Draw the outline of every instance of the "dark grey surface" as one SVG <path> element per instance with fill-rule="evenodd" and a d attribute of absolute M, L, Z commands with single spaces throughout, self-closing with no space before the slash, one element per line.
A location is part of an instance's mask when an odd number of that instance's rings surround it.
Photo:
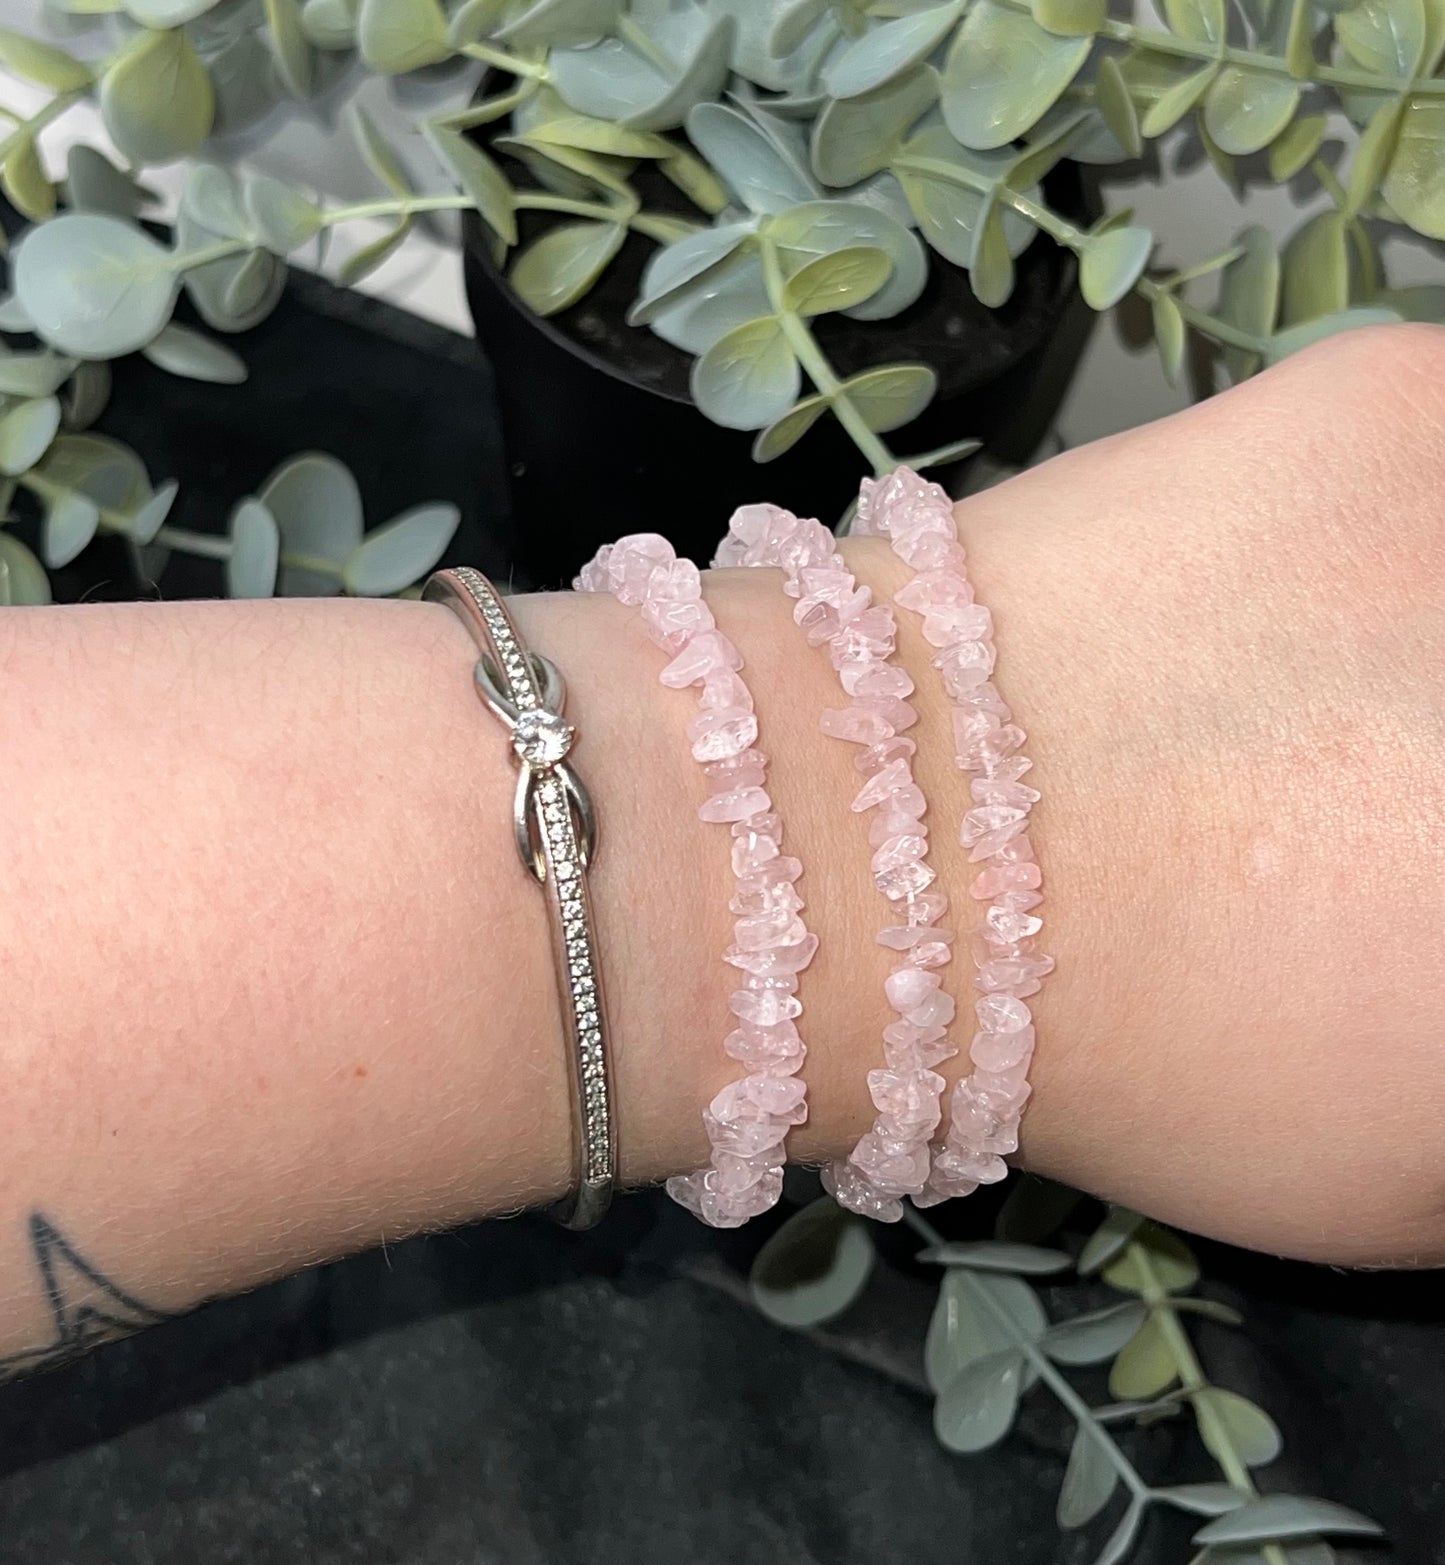
<path fill-rule="evenodd" d="M 765 1323 L 744 1298 L 741 1267 L 757 1238 L 705 1234 L 656 1194 L 630 1198 L 597 1236 L 579 1241 L 533 1218 L 478 1226 L 327 1267 L 117 1344 L 53 1375 L 0 1390 L 0 1558 L 18 1565 L 183 1565 L 189 1561 L 522 1565 L 1087 1565 L 1102 1530 L 1061 1536 L 1051 1520 L 1070 1430 L 1045 1391 L 1033 1391 L 1007 1444 L 983 1457 L 954 1458 L 934 1443 L 918 1357 L 933 1288 L 895 1232 L 901 1266 L 882 1267 L 864 1300 L 824 1337 L 800 1337 Z M 1432 1565 L 1445 1561 L 1440 1412 L 1445 1400 L 1438 1287 L 1431 1277 L 1356 1279 L 1209 1248 L 1208 1271 L 1231 1280 L 1212 1290 L 1246 1309 L 1244 1335 L 1205 1325 L 1196 1333 L 1215 1377 L 1268 1405 L 1286 1430 L 1286 1456 L 1259 1476 L 1268 1489 L 1325 1494 L 1372 1512 L 1392 1529 L 1395 1561 Z M 1184 1419 L 1130 1439 L 1141 1471 L 1164 1482 L 1215 1476 Z M 1183 1565 L 1191 1556 L 1181 1527 L 1147 1535 L 1139 1565 Z"/>

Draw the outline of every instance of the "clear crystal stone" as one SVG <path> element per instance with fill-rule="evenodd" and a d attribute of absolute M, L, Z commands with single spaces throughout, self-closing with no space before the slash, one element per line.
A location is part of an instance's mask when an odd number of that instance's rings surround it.
<path fill-rule="evenodd" d="M 564 759 L 571 747 L 575 734 L 574 726 L 558 715 L 535 707 L 519 713 L 513 732 L 513 744 L 518 755 L 530 764 L 536 766 L 554 765 Z"/>

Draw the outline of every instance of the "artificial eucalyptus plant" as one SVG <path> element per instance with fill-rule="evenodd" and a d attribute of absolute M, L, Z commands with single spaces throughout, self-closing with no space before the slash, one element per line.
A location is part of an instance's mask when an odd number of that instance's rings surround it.
<path fill-rule="evenodd" d="M 891 355 L 889 322 L 918 301 L 933 265 L 961 269 L 986 307 L 1009 299 L 1017 257 L 1041 235 L 1075 254 L 1083 299 L 1101 311 L 1136 293 L 1148 303 L 1165 371 L 1180 375 L 1191 331 L 1217 347 L 1225 375 L 1235 380 L 1319 337 L 1361 322 L 1441 314 L 1442 289 L 1391 289 L 1380 242 L 1394 230 L 1445 238 L 1445 0 L 1164 0 L 1157 21 L 1098 0 L 93 0 L 48 0 L 46 39 L 0 30 L 0 67 L 52 94 L 29 118 L 0 107 L 0 185 L 30 226 L 14 242 L 0 320 L 0 601 L 46 601 L 48 577 L 105 530 L 128 540 L 141 576 L 154 577 L 172 548 L 223 560 L 230 593 L 399 592 L 435 564 L 457 525 L 453 507 L 427 505 L 367 534 L 355 482 L 334 458 L 304 453 L 237 506 L 224 539 L 168 526 L 174 485 L 155 487 L 134 454 L 87 429 L 106 401 L 108 360 L 138 351 L 172 374 L 236 383 L 245 365 L 213 335 L 246 331 L 276 306 L 292 254 L 313 254 L 341 224 L 384 218 L 387 231 L 347 259 L 340 280 L 352 283 L 383 262 L 429 212 L 475 210 L 521 302 L 545 316 L 581 301 L 633 235 L 655 246 L 629 319 L 693 356 L 692 391 L 702 414 L 756 434 L 757 458 L 778 456 L 827 414 L 839 419 L 876 473 L 897 463 L 884 436 L 911 423 L 936 394 L 934 369 Z M 1004 1437 L 1022 1394 L 1043 1386 L 1077 1424 L 1058 1505 L 1061 1525 L 1086 1526 L 1111 1503 L 1119 1512 L 1097 1565 L 1124 1560 L 1152 1508 L 1178 1508 L 1201 1517 L 1196 1565 L 1327 1565 L 1330 1535 L 1373 1536 L 1373 1523 L 1322 1501 L 1257 1494 L 1251 1472 L 1279 1451 L 1269 1415 L 1206 1379 L 1183 1325 L 1188 1314 L 1228 1314 L 1191 1291 L 1198 1269 L 1180 1240 L 1117 1211 L 1077 1255 L 1013 1243 L 949 1245 L 910 1212 L 943 1281 L 927 1354 L 941 1440 L 966 1452 Z M 1174 258 L 1124 209 L 1089 225 L 1047 203 L 1044 181 L 1060 161 L 1130 165 L 1187 119 L 1222 180 L 1309 183 L 1327 199 L 1281 247 L 1259 227 L 1223 239 L 1216 255 Z M 275 101 L 341 93 L 360 76 L 434 69 L 459 61 L 457 105 L 416 125 L 433 172 L 418 179 L 417 147 L 393 148 L 359 109 L 353 125 L 379 190 L 374 200 L 332 207 L 269 175 L 236 172 L 207 155 L 216 135 L 255 122 Z M 873 1245 L 860 1221 L 817 1207 L 785 1227 L 759 1258 L 757 1298 L 775 1319 L 810 1326 L 842 1308 L 867 1281 Z M 1118 1429 L 1188 1410 L 1222 1477 L 1204 1485 L 1148 1482 L 1125 1455 Z M 1074 1267 L 1131 1295 L 1126 1303 L 1052 1323 L 1027 1276 Z M 834 311 L 876 324 L 877 364 L 845 377 L 831 365 L 813 322 Z M 92 98 L 119 159 L 80 144 L 55 171 L 39 150 L 44 128 Z M 157 234 L 144 169 L 192 157 L 173 230 Z M 1112 1358 L 1113 1403 L 1090 1408 L 1063 1370 Z M 39 560 L 5 525 L 28 507 L 41 516 Z M 906 458 L 922 466 L 958 456 L 963 443 Z M 206 332 L 171 319 L 183 296 Z M 486 69 L 483 96 L 470 102 L 476 62 Z"/>
<path fill-rule="evenodd" d="M 288 258 L 356 218 L 387 218 L 388 230 L 349 259 L 340 276 L 352 282 L 387 259 L 423 214 L 449 208 L 478 211 L 521 299 L 539 314 L 556 314 L 583 298 L 632 234 L 656 245 L 629 319 L 693 355 L 693 398 L 710 419 L 756 432 L 760 461 L 782 453 L 827 413 L 839 418 L 875 472 L 898 461 L 884 436 L 912 422 L 936 393 L 935 370 L 890 356 L 888 321 L 917 301 L 932 265 L 961 268 L 986 306 L 1009 299 L 1017 256 L 1041 235 L 1076 254 L 1082 296 L 1101 311 L 1136 293 L 1148 303 L 1166 372 L 1180 375 L 1191 331 L 1219 348 L 1226 375 L 1236 379 L 1320 336 L 1356 324 L 1439 312 L 1441 289 L 1391 289 L 1380 243 L 1393 229 L 1445 237 L 1445 0 L 1163 0 L 1159 20 L 1114 14 L 1103 0 L 282 0 L 46 0 L 54 39 L 0 31 L 0 65 L 54 95 L 0 139 L 0 178 L 11 201 L 34 225 L 16 244 L 0 329 L 31 334 L 40 346 L 0 358 L 0 470 L 55 514 L 41 552 L 50 566 L 73 556 L 96 527 L 120 530 L 139 547 L 164 542 L 155 513 L 102 504 L 75 477 L 97 453 L 61 430 L 82 425 L 103 399 L 103 361 L 137 350 L 178 374 L 239 380 L 241 361 L 213 339 L 170 320 L 182 293 L 212 332 L 245 331 L 277 303 Z M 380 190 L 374 201 L 326 208 L 290 184 L 205 161 L 213 136 L 253 121 L 274 102 L 341 90 L 363 70 L 392 76 L 458 61 L 486 67 L 486 95 L 419 123 L 436 172 L 421 180 L 360 112 L 355 128 Z M 1262 228 L 1246 228 L 1206 258 L 1156 258 L 1156 236 L 1121 209 L 1088 226 L 1047 204 L 1042 181 L 1061 160 L 1126 165 L 1187 119 L 1223 180 L 1308 182 L 1328 198 L 1279 249 Z M 58 180 L 37 150 L 43 128 L 92 96 L 124 165 L 77 146 Z M 812 323 L 838 310 L 877 324 L 878 364 L 848 377 L 834 371 Z M 196 156 L 169 240 L 142 228 L 144 166 Z M 45 573 L 0 531 L 11 594 L 38 590 Z M 289 551 L 254 509 L 241 550 Z M 250 591 L 280 580 L 259 554 L 235 574 Z M 428 568 L 431 529 L 407 528 L 416 575 Z M 923 466 L 959 455 L 963 443 L 905 457 Z M 30 482 L 59 438 L 62 470 Z M 1199 280 L 1218 274 L 1216 302 L 1199 303 Z M 333 554 L 324 581 L 351 586 Z"/>
<path fill-rule="evenodd" d="M 1082 1239 L 1059 1231 L 1083 1204 L 1081 1196 L 1049 1181 L 1027 1176 L 1015 1184 L 999 1215 L 996 1239 L 949 1242 L 916 1210 L 905 1206 L 905 1221 L 924 1243 L 916 1259 L 940 1272 L 939 1290 L 922 1355 L 938 1440 L 949 1450 L 974 1455 L 1002 1442 L 1016 1421 L 1022 1399 L 1036 1389 L 1047 1394 L 1071 1428 L 1055 1512 L 1061 1530 L 1094 1529 L 1101 1540 L 1092 1565 L 1160 1564 L 1142 1552 L 1145 1523 L 1153 1512 L 1182 1513 L 1194 1519 L 1192 1565 L 1336 1565 L 1332 1540 L 1378 1542 L 1383 1530 L 1365 1515 L 1310 1495 L 1260 1494 L 1252 1474 L 1280 1456 L 1283 1438 L 1271 1415 L 1244 1395 L 1210 1382 L 1188 1331 L 1191 1317 L 1236 1329 L 1243 1320 L 1231 1307 L 1198 1292 L 1200 1264 L 1177 1234 L 1116 1206 Z M 753 1298 L 768 1317 L 795 1330 L 818 1329 L 846 1311 L 866 1289 L 876 1261 L 871 1225 L 824 1198 L 801 1207 L 772 1235 L 756 1257 L 751 1278 Z M 1182 1416 L 1190 1417 L 1219 1477 L 1203 1482 L 1146 1478 L 1130 1455 L 1130 1431 Z M 1106 1365 L 1108 1401 L 1092 1404 L 1066 1371 L 1087 1371 Z M 1097 1291 L 1100 1282 L 1122 1299 L 1081 1309 L 1079 1295 Z M 1042 1279 L 1063 1309 L 1053 1320 L 1037 1285 Z"/>

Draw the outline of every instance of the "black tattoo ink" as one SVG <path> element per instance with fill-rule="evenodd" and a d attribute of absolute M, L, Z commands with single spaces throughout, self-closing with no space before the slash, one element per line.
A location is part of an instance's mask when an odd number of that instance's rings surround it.
<path fill-rule="evenodd" d="M 54 1340 L 46 1345 L 0 1356 L 0 1382 L 65 1364 L 104 1342 L 174 1318 L 129 1294 L 83 1257 L 53 1223 L 42 1214 L 33 1213 L 28 1224 L 30 1244 L 54 1327 Z"/>

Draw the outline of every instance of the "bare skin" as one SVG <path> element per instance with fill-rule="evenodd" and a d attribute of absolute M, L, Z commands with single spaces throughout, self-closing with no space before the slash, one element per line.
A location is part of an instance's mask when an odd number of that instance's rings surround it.
<path fill-rule="evenodd" d="M 1351 1264 L 1445 1262 L 1445 506 L 1445 332 L 1405 327 L 1339 338 L 1190 413 L 1060 458 L 959 507 L 980 596 L 996 611 L 1002 687 L 1032 736 L 1053 976 L 1035 1004 L 1040 1043 L 1020 1162 L 1195 1230 L 1281 1253 Z M 0 1351 L 22 1370 L 50 1343 L 53 1322 L 35 1269 L 37 1212 L 136 1309 L 172 1310 L 389 1237 L 544 1201 L 568 1180 L 568 1111 L 542 904 L 509 844 L 510 772 L 502 736 L 471 690 L 472 643 L 447 610 L 413 602 L 291 601 L 19 609 L 1 618 L 0 788 L 10 824 L 0 942 L 7 982 L 6 1131 L 0 1151 Z M 702 780 L 681 736 L 692 699 L 663 689 L 636 613 L 602 598 L 519 599 L 527 634 L 568 673 L 582 771 L 602 810 L 605 840 L 593 883 L 613 1013 L 625 1176 L 648 1182 L 704 1156 L 699 1107 L 731 1073 L 725 1056 L 726 834 L 697 824 Z M 885 965 L 849 753 L 816 729 L 835 691 L 825 659 L 805 648 L 771 572 L 712 575 L 707 595 L 747 658 L 772 778 L 821 948 L 804 986 L 811 1115 L 793 1155 L 816 1160 L 845 1150 L 871 1115 L 863 1077 L 880 1056 Z M 920 765 L 944 885 L 965 902 L 959 776 L 948 764 L 946 704 L 908 626 L 901 649 L 920 686 Z M 881 596 L 902 576 L 881 546 L 859 539 L 850 558 Z"/>

